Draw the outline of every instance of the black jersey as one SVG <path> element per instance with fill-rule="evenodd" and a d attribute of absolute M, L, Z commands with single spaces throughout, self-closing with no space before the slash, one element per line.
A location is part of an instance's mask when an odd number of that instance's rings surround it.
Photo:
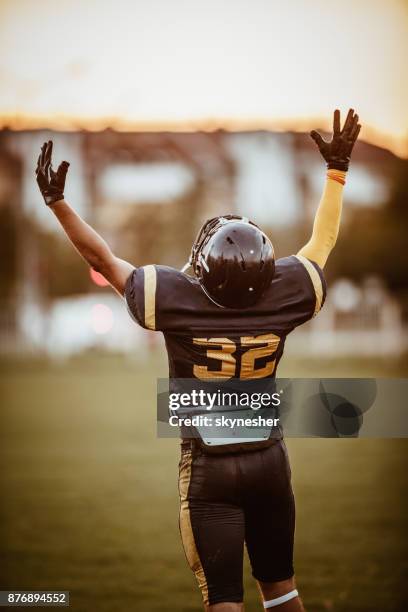
<path fill-rule="evenodd" d="M 298 255 L 277 259 L 275 275 L 271 284 L 261 299 L 252 307 L 240 310 L 219 307 L 206 296 L 197 279 L 170 267 L 158 265 L 150 265 L 135 269 L 126 282 L 125 296 L 129 311 L 134 319 L 145 328 L 163 332 L 167 348 L 169 364 L 169 374 L 170 378 L 227 379 L 255 379 L 275 376 L 278 363 L 282 355 L 286 336 L 295 328 L 315 316 L 325 302 L 326 286 L 322 270 L 318 265 L 302 256 Z"/>

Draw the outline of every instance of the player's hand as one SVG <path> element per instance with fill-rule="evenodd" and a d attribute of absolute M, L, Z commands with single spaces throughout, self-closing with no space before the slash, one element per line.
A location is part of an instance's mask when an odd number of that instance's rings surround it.
<path fill-rule="evenodd" d="M 52 156 L 53 142 L 49 141 L 43 144 L 38 160 L 36 171 L 37 182 L 45 201 L 46 205 L 50 205 L 60 200 L 64 200 L 64 190 L 67 171 L 68 171 L 69 163 L 64 161 L 60 164 L 56 172 L 52 169 Z"/>
<path fill-rule="evenodd" d="M 323 139 L 319 133 L 314 130 L 309 134 L 317 145 L 322 156 L 326 160 L 328 169 L 335 169 L 344 171 L 348 170 L 351 154 L 361 128 L 361 126 L 358 122 L 359 116 L 355 114 L 353 109 L 350 109 L 347 116 L 343 129 L 341 129 L 340 122 L 340 110 L 334 110 L 333 131 L 332 141 L 328 142 Z"/>

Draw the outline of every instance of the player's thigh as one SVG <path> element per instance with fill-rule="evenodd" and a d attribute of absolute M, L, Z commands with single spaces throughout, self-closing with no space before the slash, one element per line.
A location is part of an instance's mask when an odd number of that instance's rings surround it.
<path fill-rule="evenodd" d="M 202 593 L 204 602 L 207 606 L 225 602 L 243 602 L 243 553 L 245 528 L 243 510 L 234 503 L 233 495 L 228 486 L 230 480 L 228 457 L 216 458 L 204 456 L 194 456 L 194 453 L 184 453 L 180 462 L 180 531 L 187 560 L 195 575 Z"/>
<path fill-rule="evenodd" d="M 283 441 L 260 453 L 261 460 L 256 473 L 253 477 L 255 481 L 254 490 L 245 507 L 245 522 L 246 526 L 245 539 L 254 577 L 260 582 L 273 583 L 291 579 L 294 573 L 293 564 L 293 553 L 295 522 L 295 505 L 291 482 L 290 468 L 285 447 Z"/>

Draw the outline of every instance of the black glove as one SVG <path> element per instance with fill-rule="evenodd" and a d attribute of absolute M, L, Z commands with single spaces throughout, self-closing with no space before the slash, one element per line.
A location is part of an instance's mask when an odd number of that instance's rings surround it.
<path fill-rule="evenodd" d="M 326 142 L 319 133 L 313 130 L 310 135 L 317 145 L 321 154 L 327 163 L 328 169 L 335 169 L 344 171 L 348 170 L 351 154 L 361 128 L 361 126 L 358 122 L 359 116 L 355 114 L 353 109 L 350 109 L 347 116 L 343 129 L 340 129 L 340 110 L 334 110 L 333 131 L 333 136 L 331 142 Z"/>
<path fill-rule="evenodd" d="M 64 191 L 66 175 L 69 167 L 69 163 L 65 161 L 61 163 L 56 172 L 53 171 L 51 158 L 53 146 L 53 141 L 49 141 L 43 144 L 38 160 L 36 171 L 37 182 L 46 204 L 50 205 L 57 201 L 64 199 Z"/>

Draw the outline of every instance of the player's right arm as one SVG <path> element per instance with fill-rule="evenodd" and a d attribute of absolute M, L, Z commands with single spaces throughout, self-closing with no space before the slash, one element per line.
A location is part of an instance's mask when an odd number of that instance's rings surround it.
<path fill-rule="evenodd" d="M 52 168 L 51 161 L 53 143 L 50 141 L 42 146 L 36 170 L 37 182 L 46 204 L 53 212 L 73 245 L 79 253 L 92 268 L 101 273 L 118 293 L 123 297 L 126 282 L 134 268 L 131 264 L 115 256 L 108 245 L 102 237 L 74 211 L 64 199 L 64 193 L 65 181 L 69 163 L 64 161 L 60 165 L 55 173 Z"/>
<path fill-rule="evenodd" d="M 316 143 L 322 156 L 326 162 L 328 170 L 324 190 L 316 214 L 311 239 L 297 254 L 317 263 L 323 269 L 336 242 L 339 230 L 342 208 L 343 189 L 352 151 L 361 127 L 358 122 L 358 115 L 350 108 L 342 131 L 340 127 L 340 113 L 337 109 L 334 113 L 333 136 L 331 141 L 326 143 L 316 131 L 311 131 L 311 136 Z"/>

